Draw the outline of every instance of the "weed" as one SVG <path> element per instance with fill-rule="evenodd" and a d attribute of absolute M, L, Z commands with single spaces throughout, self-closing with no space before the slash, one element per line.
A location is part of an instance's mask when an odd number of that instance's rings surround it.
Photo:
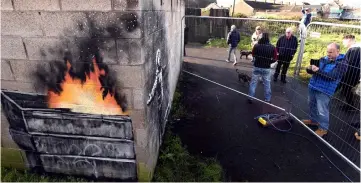
<path fill-rule="evenodd" d="M 13 168 L 9 168 L 1 167 L 1 181 L 4 182 L 86 182 L 87 180 L 81 178 L 77 178 L 70 176 L 57 176 L 44 174 L 40 174 L 32 173 L 27 170 L 18 170 Z"/>
<path fill-rule="evenodd" d="M 212 158 L 203 158 L 190 155 L 186 148 L 182 145 L 181 140 L 177 135 L 172 134 L 171 130 L 167 128 L 167 131 L 164 137 L 164 141 L 160 151 L 158 161 L 153 180 L 157 182 L 180 182 L 205 182 L 222 181 L 222 168 L 216 160 Z"/>
<path fill-rule="evenodd" d="M 205 158 L 191 155 L 186 148 L 182 143 L 180 137 L 172 132 L 172 128 L 175 122 L 171 122 L 167 124 L 167 125 L 163 143 L 160 149 L 157 166 L 154 173 L 153 181 L 162 182 L 180 182 L 205 182 L 222 181 L 222 169 L 219 163 L 215 159 L 211 158 Z M 182 94 L 179 90 L 179 86 L 182 85 L 181 79 L 180 79 L 173 99 L 171 115 L 170 119 L 177 119 L 188 116 L 188 114 L 182 104 Z M 180 78 L 182 77 L 180 74 Z"/>

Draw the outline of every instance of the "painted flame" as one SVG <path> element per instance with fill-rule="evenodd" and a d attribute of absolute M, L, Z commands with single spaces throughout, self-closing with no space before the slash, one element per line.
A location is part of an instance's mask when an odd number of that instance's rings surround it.
<path fill-rule="evenodd" d="M 58 94 L 52 91 L 48 91 L 48 108 L 67 108 L 74 112 L 87 113 L 93 114 L 116 115 L 127 115 L 127 112 L 124 112 L 118 103 L 113 95 L 108 94 L 103 98 L 102 94 L 103 90 L 99 77 L 106 74 L 104 70 L 99 69 L 95 59 L 95 57 L 92 61 L 95 70 L 86 75 L 86 81 L 82 83 L 80 79 L 71 77 L 69 73 L 71 66 L 70 62 L 67 60 L 67 69 L 64 80 L 61 84 L 62 92 Z"/>

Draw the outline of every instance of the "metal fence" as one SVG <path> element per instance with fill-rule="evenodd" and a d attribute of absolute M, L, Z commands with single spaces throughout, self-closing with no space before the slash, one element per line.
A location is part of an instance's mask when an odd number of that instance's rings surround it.
<path fill-rule="evenodd" d="M 237 48 L 237 57 L 239 60 L 239 50 L 245 50 L 249 51 L 253 49 L 251 38 L 257 26 L 261 27 L 263 31 L 269 33 L 271 44 L 275 46 L 280 36 L 285 35 L 286 28 L 293 28 L 293 34 L 297 37 L 298 47 L 292 59 L 278 56 L 278 63 L 288 62 L 289 66 L 287 76 L 289 84 L 284 85 L 279 82 L 270 82 L 277 87 L 284 87 L 288 85 L 288 90 L 291 94 L 287 96 L 291 106 L 286 111 L 298 121 L 301 123 L 303 119 L 311 119 L 319 124 L 318 128 L 327 129 L 327 135 L 318 138 L 322 141 L 360 172 L 360 141 L 356 139 L 355 133 L 360 134 L 360 103 L 359 96 L 353 94 L 352 90 L 357 83 L 359 83 L 360 61 L 356 54 L 349 54 L 346 59 L 335 60 L 337 62 L 328 62 L 326 66 L 322 60 L 319 69 L 325 71 L 312 74 L 307 73 L 306 69 L 312 64 L 318 64 L 320 59 L 328 55 L 327 48 L 330 43 L 334 42 L 340 45 L 340 54 L 346 54 L 348 48 L 343 45 L 344 35 L 355 35 L 355 42 L 360 42 L 361 26 L 337 24 L 317 22 L 313 22 L 306 27 L 297 21 L 241 18 L 211 17 L 197 16 L 186 16 L 185 23 L 189 30 L 188 35 L 189 41 L 202 43 L 206 46 L 211 46 L 229 48 L 226 41 L 231 25 L 236 25 L 237 29 L 240 33 L 241 39 Z M 271 63 L 273 58 L 268 58 L 266 51 L 261 51 L 254 55 L 256 59 L 261 58 L 266 61 L 268 59 Z M 316 84 L 316 91 L 310 90 L 308 85 L 312 77 Z M 317 136 L 315 132 L 316 129 L 302 124 L 308 129 Z M 323 107 L 329 110 L 329 115 L 323 111 Z M 357 71 L 350 74 L 344 74 L 351 70 Z M 329 127 L 324 125 L 329 119 Z M 315 114 L 324 118 L 315 118 Z M 272 76 L 268 75 L 269 79 L 273 80 Z M 286 49 L 286 52 L 293 52 Z M 340 72 L 333 72 L 337 69 Z M 247 64 L 252 67 L 251 63 Z M 327 120 L 322 123 L 319 122 Z"/>
<path fill-rule="evenodd" d="M 356 139 L 356 132 L 360 135 L 360 100 L 359 96 L 354 94 L 352 90 L 360 81 L 360 52 L 349 52 L 345 58 L 344 67 L 339 67 L 341 74 L 337 76 L 332 76 L 326 73 L 320 74 L 319 78 L 323 78 L 325 89 L 332 88 L 331 83 L 334 78 L 340 80 L 334 92 L 331 92 L 332 96 L 328 105 L 329 111 L 329 123 L 328 132 L 324 139 L 346 157 L 356 168 L 360 169 L 360 141 Z M 310 83 L 310 78 L 315 76 L 307 73 L 306 69 L 310 65 L 311 59 L 318 60 L 322 57 L 327 55 L 327 46 L 333 42 L 339 44 L 340 48 L 340 54 L 347 54 L 348 48 L 343 43 L 343 39 L 345 35 L 351 35 L 355 36 L 355 43 L 360 41 L 361 26 L 337 24 L 318 22 L 313 22 L 307 26 L 307 33 L 303 38 L 305 42 L 299 46 L 302 51 L 298 60 L 299 64 L 296 69 L 297 74 L 293 79 L 300 85 L 306 85 Z M 308 101 L 308 108 L 296 101 L 292 101 L 293 106 L 290 112 L 300 119 L 312 119 L 311 110 L 318 110 L 310 107 L 318 105 L 319 101 L 310 100 L 310 91 L 303 91 L 298 88 L 293 91 L 295 95 L 295 99 L 299 101 Z M 339 63 L 339 66 L 344 65 Z"/>

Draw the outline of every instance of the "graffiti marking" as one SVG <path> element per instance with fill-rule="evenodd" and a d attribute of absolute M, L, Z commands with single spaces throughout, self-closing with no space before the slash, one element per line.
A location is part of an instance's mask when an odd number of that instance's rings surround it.
<path fill-rule="evenodd" d="M 156 90 L 158 86 L 158 84 L 160 84 L 161 94 L 161 98 L 162 100 L 164 96 L 163 85 L 163 73 L 165 69 L 166 66 L 163 66 L 162 68 L 160 59 L 161 57 L 161 52 L 159 48 L 156 53 L 156 65 L 155 80 L 152 89 L 150 93 L 147 101 L 147 105 L 149 105 L 152 101 L 154 97 Z"/>

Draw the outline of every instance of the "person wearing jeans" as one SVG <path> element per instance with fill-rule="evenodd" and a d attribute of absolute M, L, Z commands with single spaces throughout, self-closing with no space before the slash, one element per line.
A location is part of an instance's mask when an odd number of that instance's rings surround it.
<path fill-rule="evenodd" d="M 328 124 L 329 118 L 329 112 L 328 108 L 329 108 L 330 97 L 326 94 L 317 90 L 315 90 L 311 88 L 309 88 L 309 95 L 308 100 L 310 112 L 310 120 L 313 121 L 318 122 L 322 129 L 323 129 L 327 130 L 329 126 L 329 122 Z"/>
<path fill-rule="evenodd" d="M 238 44 L 240 41 L 240 33 L 236 30 L 236 26 L 234 25 L 231 26 L 231 30 L 228 34 L 227 39 L 227 43 L 229 46 L 229 50 L 227 62 L 230 62 L 231 55 L 233 52 L 234 60 L 234 64 L 232 65 L 236 65 L 237 63 L 236 51 L 237 49 Z"/>
<path fill-rule="evenodd" d="M 252 51 L 252 56 L 255 58 L 253 71 L 249 89 L 249 95 L 254 98 L 257 85 L 259 76 L 260 77 L 262 77 L 264 88 L 264 95 L 265 99 L 263 99 L 267 102 L 271 102 L 271 86 L 270 82 L 271 78 L 271 72 L 270 65 L 276 61 L 277 60 L 277 56 L 278 54 L 276 49 L 275 46 L 271 45 L 270 43 L 269 34 L 267 33 L 263 33 L 262 37 L 254 47 Z M 252 103 L 252 98 L 248 98 L 249 103 Z"/>
<path fill-rule="evenodd" d="M 340 46 L 335 43 L 330 43 L 327 48 L 327 56 L 320 58 L 319 66 L 311 65 L 307 68 L 307 72 L 312 75 L 308 86 L 309 88 L 309 96 L 308 98 L 310 114 L 310 119 L 303 120 L 303 124 L 316 126 L 320 127 L 314 132 L 318 135 L 322 137 L 328 133 L 329 125 L 329 105 L 331 98 L 334 94 L 337 87 L 343 75 L 347 69 L 347 63 L 345 62 L 344 55 L 339 53 L 340 51 Z"/>
<path fill-rule="evenodd" d="M 270 80 L 271 76 L 271 69 L 254 67 L 250 84 L 249 93 L 250 96 L 255 96 L 255 92 L 257 87 L 258 82 L 258 78 L 261 77 L 263 82 L 264 88 L 264 93 L 265 101 L 270 102 L 271 98 L 271 84 Z"/>

